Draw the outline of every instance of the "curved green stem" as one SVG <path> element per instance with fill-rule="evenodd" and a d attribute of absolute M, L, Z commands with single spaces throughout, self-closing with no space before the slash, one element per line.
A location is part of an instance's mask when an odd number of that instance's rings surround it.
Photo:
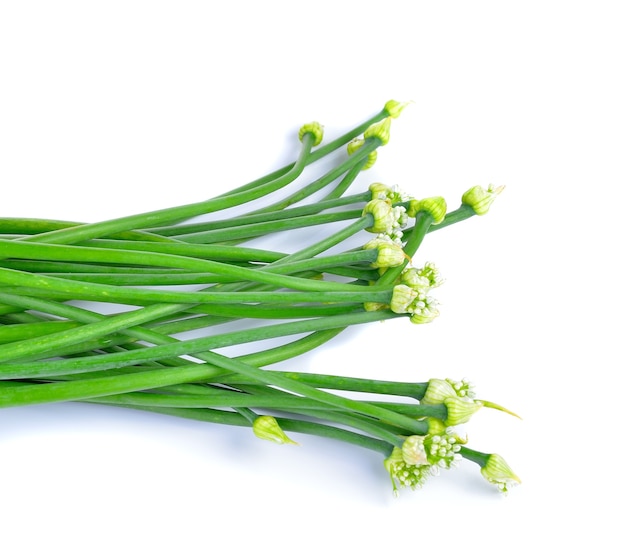
<path fill-rule="evenodd" d="M 26 241 L 30 241 L 60 244 L 71 244 L 86 240 L 110 235 L 124 231 L 154 227 L 160 225 L 170 224 L 203 214 L 215 212 L 252 201 L 275 191 L 290 183 L 301 174 L 304 168 L 310 161 L 309 157 L 314 139 L 310 132 L 303 135 L 300 157 L 289 171 L 268 182 L 262 183 L 255 187 L 228 193 L 205 201 L 158 210 L 109 220 L 91 224 L 84 224 L 69 228 L 37 234 L 22 239 Z"/>
<path fill-rule="evenodd" d="M 329 199 L 314 203 L 290 208 L 279 211 L 269 212 L 261 214 L 249 214 L 222 219 L 217 219 L 196 223 L 189 223 L 151 229 L 146 230 L 150 232 L 169 237 L 228 228 L 294 218 L 319 214 L 327 210 L 343 206 L 365 203 L 371 199 L 371 193 L 369 191 L 336 199 Z"/>
<path fill-rule="evenodd" d="M 279 202 L 272 204 L 260 209 L 250 212 L 252 214 L 260 214 L 268 212 L 280 211 L 314 194 L 348 171 L 356 165 L 360 165 L 360 163 L 368 157 L 368 155 L 382 144 L 381 140 L 377 137 L 373 137 L 365 140 L 364 145 L 356 152 L 351 155 L 343 162 L 323 176 L 297 192 Z"/>
<path fill-rule="evenodd" d="M 221 229 L 197 232 L 173 236 L 170 237 L 183 242 L 202 243 L 216 243 L 228 241 L 256 238 L 273 233 L 316 226 L 347 220 L 357 219 L 361 216 L 362 210 L 354 210 L 311 215 L 237 226 L 233 226 Z"/>

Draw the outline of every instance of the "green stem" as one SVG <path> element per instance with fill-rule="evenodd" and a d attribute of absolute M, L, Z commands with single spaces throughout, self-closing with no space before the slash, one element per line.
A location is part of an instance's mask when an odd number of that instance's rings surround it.
<path fill-rule="evenodd" d="M 381 140 L 375 136 L 367 139 L 362 147 L 333 169 L 323 176 L 297 192 L 279 202 L 272 204 L 260 209 L 250 212 L 252 214 L 260 214 L 268 212 L 280 211 L 314 194 L 348 171 L 356 165 L 360 166 L 361 162 L 367 158 L 369 154 L 382 144 Z"/>
<path fill-rule="evenodd" d="M 10 363 L 0 364 L 0 379 L 42 378 L 67 374 L 74 374 L 134 365 L 170 357 L 200 353 L 220 348 L 292 335 L 344 328 L 349 326 L 396 318 L 403 316 L 389 311 L 362 312 L 346 315 L 316 318 L 241 330 L 163 345 L 138 349 L 124 353 L 106 354 L 63 360 L 40 362 Z M 200 375 L 202 379 L 209 379 L 216 372 L 212 370 Z M 182 379 L 170 383 L 184 383 L 190 380 Z M 149 389 L 141 386 L 136 389 Z"/>
<path fill-rule="evenodd" d="M 387 442 L 358 433 L 332 426 L 297 419 L 277 418 L 278 425 L 285 431 L 317 436 L 345 442 L 378 452 L 386 456 L 392 452 L 393 445 Z M 250 427 L 249 423 L 246 418 L 235 412 L 209 409 L 189 409 L 149 407 L 135 407 L 131 405 L 119 405 L 123 407 L 146 411 L 200 421 L 228 425 Z"/>
<path fill-rule="evenodd" d="M 129 335 L 151 342 L 166 343 L 178 341 L 147 329 L 133 327 L 171 313 L 171 308 L 165 305 L 155 305 L 113 316 L 107 317 L 97 313 L 63 304 L 36 298 L 0 293 L 0 301 L 21 305 L 26 308 L 55 314 L 67 318 L 74 319 L 87 324 L 39 336 L 24 340 L 20 340 L 4 344 L 0 356 L 0 362 L 4 362 L 26 358 L 33 358 L 43 355 L 49 356 L 51 352 L 59 349 L 72 350 L 78 343 L 122 331 Z"/>
<path fill-rule="evenodd" d="M 462 446 L 459 453 L 460 453 L 462 457 L 477 464 L 482 468 L 486 466 L 490 455 L 485 453 L 481 452 Z"/>
<path fill-rule="evenodd" d="M 168 237 L 215 230 L 287 219 L 318 214 L 329 209 L 350 205 L 365 203 L 371 199 L 371 193 L 368 191 L 363 193 L 344 197 L 337 199 L 332 199 L 273 212 L 269 212 L 261 214 L 248 214 L 224 219 L 193 223 L 175 225 L 168 227 L 161 227 L 153 229 L 147 229 L 151 232 Z"/>
<path fill-rule="evenodd" d="M 64 229 L 37 234 L 22 239 L 26 241 L 45 242 L 59 244 L 70 244 L 90 239 L 102 237 L 129 230 L 148 228 L 177 222 L 203 214 L 211 213 L 255 200 L 279 189 L 296 179 L 302 172 L 305 166 L 310 162 L 309 157 L 314 139 L 310 132 L 303 135 L 300 157 L 289 171 L 268 182 L 262 183 L 255 187 L 228 193 L 205 201 L 179 206 L 113 219 L 92 224 L 86 224 Z"/>
<path fill-rule="evenodd" d="M 357 219 L 361 216 L 362 210 L 354 210 L 304 216 L 258 223 L 235 226 L 215 230 L 196 232 L 174 236 L 170 237 L 183 242 L 204 243 L 216 243 L 228 241 L 256 238 L 273 233 L 315 226 L 347 220 Z"/>
<path fill-rule="evenodd" d="M 417 434 L 423 434 L 427 432 L 427 425 L 389 410 L 380 408 L 375 405 L 359 402 L 329 393 L 288 378 L 279 373 L 260 369 L 240 361 L 223 356 L 213 352 L 209 352 L 204 357 L 208 363 L 253 379 L 264 382 L 292 392 L 335 407 L 342 410 L 360 413 L 375 418 Z"/>
<path fill-rule="evenodd" d="M 36 235 L 44 233 L 53 232 L 64 229 L 70 229 L 85 223 L 33 218 L 0 218 L 0 230 L 3 235 L 16 235 L 25 236 Z M 113 238 L 154 242 L 163 242 L 165 239 L 158 235 L 148 231 L 122 231 L 111 236 Z"/>
<path fill-rule="evenodd" d="M 446 227 L 457 223 L 467 219 L 476 215 L 475 211 L 469 206 L 465 205 L 461 205 L 459 208 L 451 212 L 447 213 L 444 219 L 441 223 L 431 225 L 429 232 L 439 230 Z"/>
<path fill-rule="evenodd" d="M 269 271 L 221 262 L 203 260 L 184 256 L 127 250 L 107 249 L 72 246 L 61 246 L 45 244 L 32 244 L 15 241 L 0 241 L 0 257 L 48 260 L 94 262 L 103 263 L 151 265 L 157 267 L 165 267 L 180 268 L 194 271 L 221 274 L 243 281 L 271 284 L 283 288 L 317 291 L 328 291 L 359 290 L 359 287 L 294 277 L 287 277 L 280 273 L 275 273 L 271 267 Z M 41 279 L 22 271 L 5 268 L 0 268 L 0 282 L 17 285 L 53 289 L 62 292 L 69 292 L 73 282 L 68 279 L 51 278 Z M 86 292 L 95 292 L 88 286 Z M 284 259 L 278 261 L 285 263 Z M 355 222 L 360 223 L 361 219 Z"/>
<path fill-rule="evenodd" d="M 359 125 L 326 144 L 311 152 L 306 163 L 311 164 L 331 153 L 349 142 L 362 133 L 373 124 L 390 116 L 385 108 Z M 292 167 L 294 163 L 290 164 L 267 175 L 229 192 L 235 193 L 253 188 L 269 180 L 273 180 L 287 172 Z"/>
<path fill-rule="evenodd" d="M 373 393 L 396 396 L 410 397 L 418 400 L 422 399 L 428 387 L 428 382 L 417 383 L 367 379 L 332 375 L 308 373 L 289 371 L 283 371 L 282 374 L 291 379 L 319 388 L 346 391 Z M 214 382 L 224 382 L 234 386 L 242 386 L 254 381 L 244 377 L 231 374 L 215 377 Z"/>
<path fill-rule="evenodd" d="M 428 213 L 421 211 L 416 214 L 414 225 L 410 232 L 405 244 L 404 249 L 405 254 L 410 258 L 414 256 L 421 243 L 429 229 L 434 218 Z M 393 268 L 389 268 L 381 277 L 377 284 L 378 286 L 387 285 L 393 285 L 397 280 L 408 263 L 408 260 L 403 264 Z"/>
<path fill-rule="evenodd" d="M 367 158 L 362 159 L 349 170 L 340 182 L 332 191 L 325 195 L 322 201 L 327 202 L 341 198 L 345 192 L 346 192 L 363 169 L 367 162 Z M 367 198 L 362 201 L 370 201 L 371 197 L 371 193 L 367 192 Z"/>

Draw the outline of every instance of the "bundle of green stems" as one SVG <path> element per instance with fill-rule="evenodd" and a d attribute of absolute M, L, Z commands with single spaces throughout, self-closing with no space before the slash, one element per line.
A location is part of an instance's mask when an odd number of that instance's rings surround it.
<path fill-rule="evenodd" d="M 337 439 L 382 453 L 393 487 L 419 487 L 433 474 L 466 459 L 477 464 L 484 477 L 504 493 L 519 480 L 499 455 L 472 450 L 455 430 L 482 407 L 503 408 L 475 397 L 469 382 L 434 379 L 413 383 L 273 369 L 275 365 L 319 348 L 350 326 L 399 318 L 422 325 L 438 317 L 437 304 L 430 294 L 442 281 L 433 263 L 414 268 L 412 261 L 426 234 L 486 212 L 501 189 L 475 186 L 463 194 L 460 206 L 450 212 L 443 197 L 416 199 L 380 182 L 359 187 L 360 174 L 376 162 L 377 149 L 388 143 L 391 123 L 406 105 L 390 100 L 379 113 L 326 144 L 319 123 L 305 124 L 299 131 L 300 152 L 295 162 L 240 187 L 205 201 L 93 223 L 82 223 L 32 218 L 0 218 L 0 407 L 75 401 L 137 409 L 197 420 L 251 428 L 258 437 L 280 443 L 292 443 L 286 431 Z M 306 231 L 310 242 L 303 248 L 291 249 L 293 231 Z M 236 347 L 237 356 L 226 356 L 220 349 Z M 334 161 L 321 171 L 321 159 Z M 334 152 L 345 148 L 342 158 Z"/>

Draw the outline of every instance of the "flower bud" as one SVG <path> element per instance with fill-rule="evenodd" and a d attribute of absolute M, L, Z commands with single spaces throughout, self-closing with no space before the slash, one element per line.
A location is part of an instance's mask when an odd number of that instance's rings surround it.
<path fill-rule="evenodd" d="M 365 311 L 377 311 L 389 308 L 389 305 L 384 303 L 378 302 L 366 302 L 365 304 L 364 302 L 364 307 Z"/>
<path fill-rule="evenodd" d="M 441 404 L 448 398 L 458 396 L 454 388 L 447 380 L 435 379 L 429 379 L 428 386 L 422 399 L 421 398 L 421 403 L 431 405 Z"/>
<path fill-rule="evenodd" d="M 372 214 L 374 223 L 365 229 L 369 232 L 387 235 L 392 240 L 400 241 L 402 234 L 402 229 L 406 224 L 407 220 L 405 208 L 400 205 L 392 206 L 390 202 L 382 199 L 372 199 L 364 205 L 362 215 Z"/>
<path fill-rule="evenodd" d="M 504 190 L 504 186 L 494 187 L 493 185 L 489 185 L 487 190 L 478 185 L 471 188 L 464 193 L 462 197 L 462 203 L 472 208 L 477 215 L 482 215 L 486 214 L 497 196 Z"/>
<path fill-rule="evenodd" d="M 403 284 L 399 284 L 394 287 L 392 293 L 392 298 L 390 304 L 390 308 L 393 312 L 403 314 L 410 312 L 410 308 L 418 295 L 419 294 L 408 286 Z"/>
<path fill-rule="evenodd" d="M 316 146 L 320 144 L 323 138 L 323 128 L 321 124 L 317 122 L 312 122 L 302 126 L 299 131 L 299 140 L 302 141 L 305 134 L 309 133 L 313 135 L 314 139 L 313 145 Z"/>
<path fill-rule="evenodd" d="M 424 420 L 426 420 L 428 424 L 428 434 L 431 435 L 442 434 L 446 432 L 447 428 L 445 424 L 439 419 L 432 417 L 428 417 Z"/>
<path fill-rule="evenodd" d="M 389 100 L 385 105 L 384 108 L 387 113 L 392 118 L 397 118 L 401 113 L 411 102 L 401 102 L 393 100 Z"/>
<path fill-rule="evenodd" d="M 403 250 L 401 245 L 391 240 L 390 238 L 383 235 L 380 235 L 364 245 L 364 249 L 367 250 L 378 249 L 378 255 L 376 260 L 371 263 L 371 266 L 375 268 L 382 268 L 397 267 L 404 263 L 407 257 Z"/>
<path fill-rule="evenodd" d="M 394 218 L 391 205 L 387 201 L 379 199 L 373 199 L 364 206 L 362 214 L 365 215 L 369 213 L 373 215 L 374 221 L 372 226 L 366 229 L 368 232 L 379 233 L 387 233 L 393 226 L 394 222 Z"/>
<path fill-rule="evenodd" d="M 364 139 L 372 138 L 376 138 L 380 141 L 381 145 L 386 145 L 390 139 L 390 135 L 391 117 L 388 117 L 380 121 L 369 126 L 365 131 L 363 135 Z"/>
<path fill-rule="evenodd" d="M 347 149 L 348 155 L 352 155 L 360 149 L 365 143 L 363 139 L 357 139 L 354 139 L 347 144 Z M 371 151 L 368 155 L 362 168 L 362 170 L 366 170 L 372 167 L 375 163 L 377 159 L 377 151 Z"/>
<path fill-rule="evenodd" d="M 445 422 L 446 426 L 454 426 L 468 422 L 473 414 L 483 407 L 483 403 L 474 400 L 461 398 L 455 395 L 454 397 L 446 397 L 443 402 L 447 409 L 447 418 Z"/>
<path fill-rule="evenodd" d="M 410 200 L 407 212 L 407 216 L 414 218 L 418 212 L 422 211 L 430 214 L 433 220 L 433 224 L 438 224 L 442 222 L 445 217 L 447 209 L 447 205 L 444 198 L 438 196 L 417 200 Z"/>
<path fill-rule="evenodd" d="M 371 199 L 378 199 L 388 201 L 390 196 L 392 192 L 392 188 L 384 184 L 380 183 L 371 183 L 368 189 L 371 193 Z"/>
<path fill-rule="evenodd" d="M 491 454 L 488 458 L 486 464 L 481 468 L 481 472 L 484 478 L 489 482 L 496 485 L 499 491 L 506 494 L 511 487 L 521 483 L 521 480 L 513 472 L 510 467 L 500 455 L 496 454 Z"/>
<path fill-rule="evenodd" d="M 258 438 L 280 444 L 293 444 L 297 445 L 297 443 L 290 439 L 281 428 L 275 418 L 271 416 L 260 416 L 254 420 L 252 428 L 254 433 Z"/>

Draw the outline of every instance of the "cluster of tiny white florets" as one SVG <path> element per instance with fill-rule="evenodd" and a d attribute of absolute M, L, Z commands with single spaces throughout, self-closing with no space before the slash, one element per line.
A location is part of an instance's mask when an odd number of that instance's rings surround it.
<path fill-rule="evenodd" d="M 459 397 L 474 400 L 476 396 L 474 384 L 469 381 L 466 377 L 461 380 L 455 380 L 448 378 L 446 380 L 451 386 Z"/>
<path fill-rule="evenodd" d="M 426 262 L 422 268 L 408 267 L 404 270 L 399 281 L 405 284 L 416 290 L 428 290 L 440 286 L 445 281 L 436 266 L 431 262 Z"/>
<path fill-rule="evenodd" d="M 399 486 L 414 489 L 421 487 L 429 477 L 438 474 L 440 469 L 448 469 L 457 464 L 461 458 L 460 451 L 463 441 L 450 429 L 446 429 L 445 433 L 422 436 L 414 435 L 407 438 L 401 448 L 396 447 L 385 461 L 385 466 L 390 475 L 395 493 Z"/>
<path fill-rule="evenodd" d="M 373 233 L 385 235 L 395 241 L 400 242 L 403 234 L 402 229 L 406 226 L 408 219 L 405 208 L 400 205 L 393 205 L 387 200 L 375 198 L 366 204 L 363 210 L 363 215 L 369 214 L 373 215 L 374 223 L 365 230 Z"/>
<path fill-rule="evenodd" d="M 403 191 L 396 185 L 390 186 L 380 183 L 374 183 L 369 186 L 369 189 L 372 195 L 372 199 L 380 199 L 388 202 L 394 204 L 406 202 L 410 200 L 410 196 Z"/>
<path fill-rule="evenodd" d="M 457 464 L 461 459 L 460 451 L 461 447 L 461 439 L 450 429 L 446 429 L 446 433 L 429 436 L 426 436 L 424 443 L 427 452 L 429 463 L 443 469 L 447 469 Z"/>
<path fill-rule="evenodd" d="M 449 379 L 444 380 L 436 378 L 429 380 L 427 389 L 421 400 L 422 404 L 440 404 L 449 398 L 454 397 L 473 401 L 475 396 L 473 385 L 466 379 L 458 381 Z"/>
<path fill-rule="evenodd" d="M 438 302 L 429 294 L 431 289 L 440 285 L 443 281 L 439 272 L 432 263 L 428 263 L 422 268 L 407 267 L 400 276 L 399 284 L 394 287 L 390 306 L 391 310 L 397 313 L 410 313 L 412 323 L 428 323 L 439 315 Z"/>
<path fill-rule="evenodd" d="M 385 460 L 384 464 L 390 476 L 393 487 L 394 493 L 398 493 L 398 484 L 400 488 L 410 488 L 414 490 L 422 486 L 426 482 L 427 478 L 435 473 L 432 465 L 428 464 L 412 464 L 408 463 L 404 460 L 401 448 L 395 447 L 389 457 Z"/>

